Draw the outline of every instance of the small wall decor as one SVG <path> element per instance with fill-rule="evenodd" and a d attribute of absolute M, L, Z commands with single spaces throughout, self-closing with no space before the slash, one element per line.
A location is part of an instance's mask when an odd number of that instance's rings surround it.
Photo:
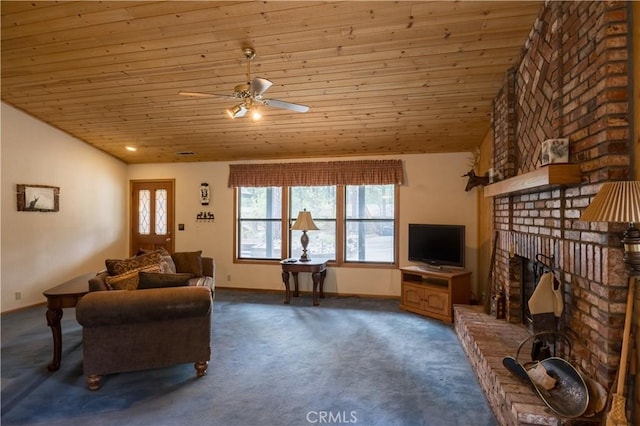
<path fill-rule="evenodd" d="M 200 195 L 201 205 L 205 206 L 209 205 L 210 195 L 209 184 L 207 183 L 201 183 L 200 190 Z"/>
<path fill-rule="evenodd" d="M 17 184 L 17 207 L 18 211 L 28 211 L 51 212 L 55 212 L 59 211 L 59 195 L 60 187 L 41 185 Z"/>
<path fill-rule="evenodd" d="M 542 142 L 541 148 L 541 162 L 542 166 L 553 163 L 569 163 L 569 141 L 566 137 L 560 139 L 549 139 Z"/>
<path fill-rule="evenodd" d="M 212 212 L 208 212 L 202 211 L 203 212 L 199 212 L 196 216 L 196 221 L 213 221 L 215 218 L 214 214 Z"/>

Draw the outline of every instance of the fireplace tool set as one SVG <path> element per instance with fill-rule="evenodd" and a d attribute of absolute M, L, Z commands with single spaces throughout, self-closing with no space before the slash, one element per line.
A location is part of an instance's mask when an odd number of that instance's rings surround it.
<path fill-rule="evenodd" d="M 557 330 L 564 306 L 561 285 L 555 277 L 554 269 L 555 257 L 537 254 L 533 265 L 534 279 L 537 283 L 528 303 L 532 327 L 534 333 L 521 343 L 515 357 L 508 356 L 503 359 L 503 365 L 516 377 L 528 384 L 533 390 L 552 411 L 563 417 L 571 418 L 592 416 L 602 411 L 606 404 L 606 392 L 603 387 L 585 375 L 580 374 L 570 361 L 571 343 L 567 335 Z M 520 358 L 522 348 L 531 343 L 531 360 L 523 363 Z M 561 348 L 565 351 L 565 358 L 559 355 Z"/>

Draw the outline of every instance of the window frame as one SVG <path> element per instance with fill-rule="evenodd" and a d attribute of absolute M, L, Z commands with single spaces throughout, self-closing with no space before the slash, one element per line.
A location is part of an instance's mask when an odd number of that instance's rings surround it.
<path fill-rule="evenodd" d="M 356 185 L 326 185 L 336 187 L 336 259 L 328 262 L 333 267 L 374 268 L 381 269 L 398 269 L 399 263 L 399 184 L 389 184 L 394 186 L 394 215 L 393 219 L 394 227 L 393 232 L 394 258 L 393 262 L 373 262 L 347 261 L 345 257 L 346 211 L 346 186 L 358 186 Z M 255 259 L 239 257 L 238 244 L 238 235 L 240 199 L 239 195 L 242 187 L 234 187 L 234 196 L 233 255 L 233 263 L 244 264 L 267 264 L 272 265 L 280 263 L 280 259 Z M 290 203 L 290 186 L 282 186 L 282 203 L 281 210 L 282 214 L 281 243 L 284 250 L 281 254 L 283 258 L 296 256 L 289 252 L 291 233 L 289 229 L 289 224 L 295 221 L 296 217 L 290 217 L 289 207 Z M 365 186 L 383 186 L 388 184 Z"/>
<path fill-rule="evenodd" d="M 234 232 L 233 241 L 233 263 L 266 263 L 279 262 L 281 259 L 257 258 L 240 258 L 239 255 L 241 250 L 238 239 L 239 235 L 239 231 L 238 226 L 241 222 L 239 217 L 240 213 L 240 191 L 243 187 L 236 187 L 234 190 L 234 224 L 233 228 Z M 286 243 L 288 245 L 287 229 L 283 226 L 285 217 L 287 217 L 287 213 L 282 209 L 288 204 L 288 192 L 283 192 L 284 188 L 280 187 L 272 187 L 281 189 L 281 207 L 280 219 L 264 218 L 255 219 L 257 218 L 247 219 L 250 221 L 254 220 L 259 221 L 273 222 L 275 223 L 280 222 L 281 232 L 281 246 L 284 247 Z"/>
<path fill-rule="evenodd" d="M 397 185 L 385 184 L 381 184 L 379 185 L 347 185 L 343 186 L 344 193 L 342 197 L 344 204 L 342 210 L 343 216 L 344 214 L 342 227 L 343 231 L 346 235 L 348 225 L 351 223 L 364 223 L 362 224 L 381 222 L 386 222 L 393 221 L 394 253 L 394 262 L 377 262 L 369 261 L 365 262 L 354 260 L 347 260 L 347 253 L 343 253 L 343 260 L 344 264 L 349 264 L 354 263 L 359 265 L 368 264 L 397 264 L 398 250 L 398 240 L 396 237 L 398 210 Z M 394 215 L 392 219 L 388 218 L 349 218 L 347 212 L 347 187 L 354 187 L 359 188 L 369 186 L 392 186 L 394 193 Z M 346 240 L 343 239 L 343 249 L 346 249 Z"/>

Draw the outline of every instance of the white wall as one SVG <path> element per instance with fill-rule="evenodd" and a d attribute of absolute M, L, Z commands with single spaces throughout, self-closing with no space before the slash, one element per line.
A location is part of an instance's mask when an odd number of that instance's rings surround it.
<path fill-rule="evenodd" d="M 104 268 L 104 259 L 128 256 L 128 189 L 130 180 L 169 178 L 176 181 L 176 224 L 185 223 L 185 231 L 175 231 L 175 248 L 179 251 L 202 249 L 205 255 L 216 257 L 218 286 L 281 290 L 282 285 L 279 265 L 233 264 L 233 190 L 227 187 L 229 163 L 222 162 L 128 165 L 4 103 L 1 110 L 2 128 L 0 158 L 2 167 L 0 193 L 2 204 L 0 212 L 0 310 L 4 312 L 44 301 L 42 291 L 77 275 Z M 404 161 L 406 184 L 400 187 L 400 265 L 407 265 L 407 224 L 414 223 L 466 224 L 466 265 L 473 273 L 474 290 L 477 282 L 477 191 L 464 192 L 466 180 L 460 176 L 468 169 L 469 153 L 392 156 Z M 326 291 L 339 293 L 398 296 L 400 292 L 400 272 L 392 269 L 342 267 L 329 269 L 325 286 Z M 60 187 L 60 212 L 17 212 L 16 184 L 40 184 Z M 206 208 L 199 204 L 199 190 L 201 182 L 209 182 L 211 189 L 211 204 Z M 214 222 L 196 222 L 196 215 L 201 211 L 212 211 L 216 217 Z M 302 291 L 311 289 L 310 276 L 303 274 L 300 281 Z M 346 158 L 323 158 L 322 161 L 341 160 Z M 15 300 L 15 292 L 21 292 L 21 300 Z M 363 159 L 379 159 L 390 158 L 380 156 Z"/>
<path fill-rule="evenodd" d="M 1 299 L 0 308 L 2 312 L 45 301 L 42 291 L 80 274 L 104 268 L 104 258 L 125 255 L 128 246 L 126 222 L 127 218 L 127 165 L 71 136 L 52 127 L 2 102 L 1 109 L 2 128 L 1 143 L 1 179 L 0 194 L 2 201 L 1 211 L 0 292 Z M 60 212 L 17 212 L 16 184 L 34 184 L 60 187 Z M 21 292 L 21 300 L 16 300 L 16 292 Z"/>
<path fill-rule="evenodd" d="M 129 166 L 129 178 L 134 180 L 172 178 L 176 179 L 176 224 L 185 223 L 185 230 L 175 232 L 176 250 L 203 250 L 204 255 L 213 256 L 216 260 L 218 286 L 279 290 L 283 288 L 279 265 L 233 264 L 233 190 L 227 187 L 229 162 L 206 162 L 202 163 L 172 163 Z M 466 179 L 460 176 L 468 170 L 470 153 L 392 156 L 403 160 L 407 184 L 400 187 L 400 266 L 407 265 L 407 223 L 466 224 L 466 265 L 473 273 L 473 288 L 476 289 L 477 239 L 477 191 L 465 192 Z M 400 274 L 398 270 L 387 269 L 343 267 L 329 269 L 325 283 L 325 291 L 352 294 L 400 296 Z M 211 190 L 211 204 L 205 208 L 199 204 L 199 189 L 202 182 L 210 183 Z M 215 222 L 196 222 L 196 215 L 201 211 L 212 211 L 215 215 Z M 311 290 L 311 280 L 308 274 L 301 274 L 300 279 L 301 290 Z M 339 161 L 345 158 L 322 158 L 323 161 Z M 382 159 L 390 157 L 362 157 L 366 159 Z"/>

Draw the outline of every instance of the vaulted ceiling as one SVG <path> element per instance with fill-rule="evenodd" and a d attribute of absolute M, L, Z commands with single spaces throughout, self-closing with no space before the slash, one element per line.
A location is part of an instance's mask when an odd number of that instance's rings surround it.
<path fill-rule="evenodd" d="M 492 102 L 509 68 L 517 63 L 543 2 L 487 1 L 389 2 L 385 1 L 307 2 L 102 1 L 63 2 L 1 1 L 1 100 L 129 163 L 189 161 L 219 161 L 472 151 L 490 128 Z M 264 97 L 310 106 L 309 112 L 301 113 L 273 107 L 261 107 L 262 119 L 255 122 L 247 117 L 231 119 L 224 111 L 238 102 L 234 99 L 179 96 L 181 90 L 232 95 L 235 85 L 246 83 L 247 63 L 242 50 L 252 46 L 257 53 L 252 63 L 252 75 L 273 81 Z M 126 145 L 138 148 L 135 152 L 126 151 Z"/>

